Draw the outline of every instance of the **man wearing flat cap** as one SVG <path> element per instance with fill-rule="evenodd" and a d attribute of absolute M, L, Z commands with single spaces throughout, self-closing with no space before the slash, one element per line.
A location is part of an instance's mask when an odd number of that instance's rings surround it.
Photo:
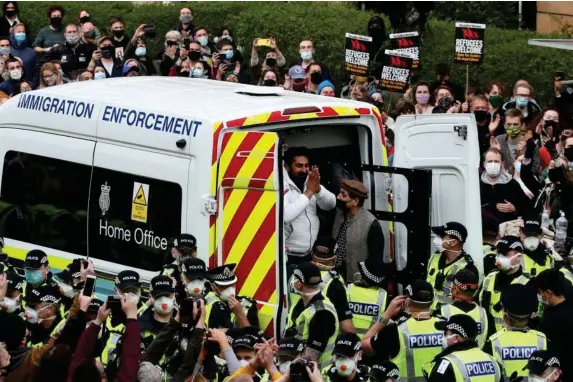
<path fill-rule="evenodd" d="M 357 264 L 371 257 L 377 257 L 383 262 L 384 246 L 384 237 L 381 226 L 375 216 L 362 206 L 368 197 L 368 189 L 359 181 L 346 179 L 342 181 L 340 192 L 337 197 L 337 210 L 335 215 L 332 235 L 336 240 L 335 250 L 336 258 L 336 270 L 348 281 L 352 281 L 361 274 Z"/>

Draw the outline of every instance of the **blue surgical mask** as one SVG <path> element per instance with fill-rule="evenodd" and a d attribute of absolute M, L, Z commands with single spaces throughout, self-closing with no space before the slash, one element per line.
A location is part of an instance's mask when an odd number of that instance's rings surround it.
<path fill-rule="evenodd" d="M 17 43 L 21 43 L 25 41 L 26 39 L 26 34 L 22 32 L 19 32 L 14 34 L 14 37 Z"/>
<path fill-rule="evenodd" d="M 517 97 L 515 101 L 516 102 L 516 106 L 522 108 L 526 107 L 529 101 L 527 98 L 523 97 Z"/>
<path fill-rule="evenodd" d="M 40 270 L 28 271 L 27 269 L 25 278 L 27 283 L 34 285 L 38 285 L 42 283 L 44 280 L 42 271 Z"/>
<path fill-rule="evenodd" d="M 98 72 L 94 74 L 94 80 L 101 80 L 106 78 L 106 74 L 103 72 Z"/>
<path fill-rule="evenodd" d="M 208 42 L 208 38 L 205 36 L 200 36 L 202 37 L 198 37 L 197 40 L 202 47 L 206 46 Z"/>
<path fill-rule="evenodd" d="M 196 78 L 202 78 L 204 77 L 204 73 L 203 70 L 196 68 L 194 68 L 191 73 L 191 76 L 189 77 Z"/>
<path fill-rule="evenodd" d="M 306 61 L 311 60 L 313 56 L 312 52 L 307 51 L 305 52 L 300 52 L 300 57 L 301 55 L 302 60 Z"/>
<path fill-rule="evenodd" d="M 137 47 L 135 51 L 135 55 L 139 57 L 141 57 L 146 55 L 146 47 Z"/>
<path fill-rule="evenodd" d="M 0 55 L 9 55 L 10 53 L 10 48 L 8 47 L 6 48 L 2 47 L 4 48 L 0 48 Z"/>
<path fill-rule="evenodd" d="M 234 51 L 232 50 L 228 51 L 226 51 L 225 54 L 226 59 L 232 59 L 234 55 Z"/>

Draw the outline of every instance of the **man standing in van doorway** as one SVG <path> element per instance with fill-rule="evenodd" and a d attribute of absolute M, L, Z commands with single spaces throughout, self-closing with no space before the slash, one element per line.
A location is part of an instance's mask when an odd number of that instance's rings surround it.
<path fill-rule="evenodd" d="M 311 251 L 318 235 L 320 223 L 317 213 L 317 206 L 324 211 L 330 211 L 336 207 L 336 196 L 320 185 L 320 175 L 317 167 L 310 168 L 310 151 L 304 147 L 292 147 L 285 154 L 285 161 L 283 174 L 285 183 L 284 198 L 284 216 L 285 242 L 287 250 L 287 278 L 289 278 L 298 264 L 312 261 Z"/>

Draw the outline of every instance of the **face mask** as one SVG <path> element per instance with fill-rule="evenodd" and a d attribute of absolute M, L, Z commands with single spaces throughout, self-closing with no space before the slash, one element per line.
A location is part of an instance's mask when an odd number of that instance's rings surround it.
<path fill-rule="evenodd" d="M 44 280 L 42 271 L 40 270 L 36 270 L 38 271 L 26 271 L 26 282 L 33 285 L 37 285 L 41 284 Z"/>
<path fill-rule="evenodd" d="M 188 55 L 189 59 L 192 61 L 199 61 L 201 57 L 201 52 L 194 51 L 190 51 Z"/>
<path fill-rule="evenodd" d="M 567 158 L 569 162 L 573 162 L 573 146 L 569 147 L 566 147 L 564 150 L 564 154 L 566 158 Z"/>
<path fill-rule="evenodd" d="M 10 53 L 10 48 L 0 48 L 0 55 L 9 55 Z"/>
<path fill-rule="evenodd" d="M 302 296 L 312 297 L 318 294 L 322 290 L 318 289 L 312 292 L 304 292 L 296 288 L 296 281 L 293 281 L 291 284 L 291 288 L 298 294 Z"/>
<path fill-rule="evenodd" d="M 22 71 L 19 69 L 14 69 L 9 71 L 10 77 L 13 80 L 20 80 L 22 76 Z"/>
<path fill-rule="evenodd" d="M 202 37 L 198 37 L 197 40 L 201 46 L 205 47 L 206 46 L 207 46 L 208 41 L 208 37 L 206 36 L 200 36 Z"/>
<path fill-rule="evenodd" d="M 51 26 L 55 27 L 54 28 L 58 29 L 61 27 L 62 23 L 62 18 L 60 17 L 51 17 L 50 22 Z"/>
<path fill-rule="evenodd" d="M 137 304 L 139 303 L 140 299 L 140 295 L 132 293 L 126 293 L 125 295 L 128 299 Z"/>
<path fill-rule="evenodd" d="M 310 80 L 313 84 L 318 85 L 322 82 L 322 74 L 318 72 L 312 72 L 310 76 Z"/>
<path fill-rule="evenodd" d="M 347 201 L 343 201 L 343 200 L 336 199 L 336 207 L 343 211 L 347 211 L 348 209 L 347 205 Z"/>
<path fill-rule="evenodd" d="M 416 94 L 416 101 L 418 104 L 425 105 L 428 103 L 430 96 L 425 94 Z"/>
<path fill-rule="evenodd" d="M 75 296 L 75 291 L 73 287 L 65 284 L 60 284 L 60 289 L 62 293 L 62 295 L 68 298 L 74 298 Z"/>
<path fill-rule="evenodd" d="M 527 98 L 523 97 L 518 97 L 515 99 L 516 105 L 519 108 L 525 108 L 528 104 L 529 100 Z"/>
<path fill-rule="evenodd" d="M 193 17 L 192 15 L 182 15 L 184 16 L 180 16 L 180 19 L 181 23 L 186 24 L 187 24 L 192 21 Z"/>
<path fill-rule="evenodd" d="M 249 365 L 249 361 L 245 360 L 240 360 L 239 363 L 241 367 L 245 367 Z"/>
<path fill-rule="evenodd" d="M 270 67 L 274 67 L 276 64 L 276 59 L 272 58 L 267 58 L 266 61 L 266 65 Z"/>
<path fill-rule="evenodd" d="M 146 47 L 137 47 L 135 51 L 135 55 L 139 57 L 142 57 L 146 55 Z"/>
<path fill-rule="evenodd" d="M 234 57 L 234 52 L 235 51 L 232 50 L 224 52 L 225 54 L 226 59 L 230 60 L 231 59 Z"/>
<path fill-rule="evenodd" d="M 24 313 L 24 317 L 29 323 L 34 324 L 38 323 L 38 313 L 33 309 L 29 307 L 26 307 Z"/>
<path fill-rule="evenodd" d="M 534 237 L 526 237 L 523 242 L 526 249 L 530 251 L 534 251 L 538 248 L 540 243 L 540 239 L 536 237 L 532 236 Z"/>
<path fill-rule="evenodd" d="M 224 39 L 226 39 L 230 41 L 234 41 L 233 40 L 232 36 L 228 35 L 223 35 L 222 37 L 221 35 L 221 40 Z"/>
<path fill-rule="evenodd" d="M 183 70 L 178 73 L 178 76 L 183 77 L 190 77 L 190 72 L 186 70 Z"/>
<path fill-rule="evenodd" d="M 124 30 L 113 30 L 112 32 L 115 37 L 119 38 L 123 36 L 124 34 Z"/>
<path fill-rule="evenodd" d="M 263 81 L 263 85 L 265 86 L 269 86 L 272 87 L 276 86 L 276 81 L 272 79 L 267 79 Z"/>
<path fill-rule="evenodd" d="M 106 79 L 106 74 L 103 72 L 98 72 L 94 74 L 94 80 L 99 80 Z"/>
<path fill-rule="evenodd" d="M 497 95 L 494 95 L 489 97 L 489 102 L 493 108 L 496 108 L 500 106 L 503 102 L 503 100 L 501 96 Z"/>
<path fill-rule="evenodd" d="M 102 53 L 102 57 L 106 59 L 108 59 L 112 58 L 115 51 L 115 48 L 112 46 L 107 46 L 100 49 Z"/>
<path fill-rule="evenodd" d="M 161 315 L 167 315 L 172 312 L 174 307 L 174 300 L 168 297 L 164 296 L 154 301 L 154 308 L 157 313 Z"/>
<path fill-rule="evenodd" d="M 18 299 L 13 299 L 6 297 L 1 301 L 0 302 L 0 307 L 8 313 L 12 313 L 16 311 L 20 306 L 20 303 Z"/>
<path fill-rule="evenodd" d="M 474 115 L 477 123 L 482 123 L 487 120 L 488 116 L 488 112 L 483 110 L 477 110 L 475 112 L 474 110 Z"/>
<path fill-rule="evenodd" d="M 306 86 L 304 82 L 302 83 L 293 83 L 292 86 L 292 90 L 298 92 L 303 92 L 306 88 Z"/>
<path fill-rule="evenodd" d="M 203 70 L 196 68 L 191 72 L 191 77 L 196 78 L 202 78 L 204 77 L 204 73 Z"/>
<path fill-rule="evenodd" d="M 186 285 L 186 292 L 191 296 L 201 296 L 204 292 L 205 286 L 205 282 L 202 280 L 193 280 Z"/>
<path fill-rule="evenodd" d="M 452 339 L 457 335 L 453 334 L 448 336 L 444 334 L 442 341 L 442 346 L 445 350 L 449 345 L 448 344 L 448 340 Z"/>
<path fill-rule="evenodd" d="M 434 237 L 433 242 L 436 248 L 437 253 L 438 252 L 442 252 L 445 250 L 443 246 L 443 242 L 441 238 L 442 237 Z"/>
<path fill-rule="evenodd" d="M 485 168 L 487 175 L 491 176 L 492 177 L 496 177 L 500 174 L 501 168 L 501 164 L 499 163 L 493 162 L 489 162 L 485 164 Z"/>
<path fill-rule="evenodd" d="M 79 19 L 81 24 L 83 24 L 90 21 L 90 16 L 84 16 Z"/>
<path fill-rule="evenodd" d="M 5 13 L 5 15 L 9 18 L 11 18 L 15 16 L 16 15 L 16 11 L 14 10 L 7 10 Z"/>
<path fill-rule="evenodd" d="M 286 361 L 284 362 L 279 364 L 279 370 L 282 375 L 285 375 L 286 373 L 289 369 L 292 361 Z"/>
<path fill-rule="evenodd" d="M 236 290 L 235 286 L 231 286 L 221 292 L 219 296 L 222 301 L 227 302 L 231 296 L 235 296 L 236 294 Z"/>
<path fill-rule="evenodd" d="M 335 365 L 337 372 L 338 375 L 343 376 L 349 376 L 353 373 L 356 366 L 356 363 L 354 359 L 344 358 L 339 358 L 335 360 Z"/>
<path fill-rule="evenodd" d="M 92 30 L 84 33 L 84 37 L 89 40 L 94 40 L 96 36 L 96 34 L 94 30 Z"/>
<path fill-rule="evenodd" d="M 21 43 L 25 41 L 26 41 L 26 34 L 22 32 L 17 32 L 19 33 L 15 33 L 14 36 L 17 43 Z"/>
<path fill-rule="evenodd" d="M 514 128 L 506 128 L 507 137 L 514 138 L 518 137 L 521 133 L 521 129 L 518 127 Z"/>
<path fill-rule="evenodd" d="M 502 271 L 507 271 L 515 267 L 517 265 L 512 265 L 512 258 L 514 257 L 509 258 L 499 254 L 496 257 L 496 267 L 500 269 Z"/>
<path fill-rule="evenodd" d="M 308 61 L 312 59 L 313 57 L 313 53 L 311 52 L 300 52 L 301 59 L 304 61 Z"/>
<path fill-rule="evenodd" d="M 74 45 L 78 43 L 80 39 L 80 36 L 76 35 L 65 36 L 66 42 L 70 45 Z"/>

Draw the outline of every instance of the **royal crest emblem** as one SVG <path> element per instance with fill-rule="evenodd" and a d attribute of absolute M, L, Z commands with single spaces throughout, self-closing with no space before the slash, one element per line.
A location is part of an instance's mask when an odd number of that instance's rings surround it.
<path fill-rule="evenodd" d="M 102 212 L 102 216 L 105 216 L 108 211 L 109 211 L 110 205 L 110 194 L 111 186 L 108 186 L 107 182 L 105 182 L 105 184 L 101 186 L 101 192 L 99 200 L 99 206 Z"/>

